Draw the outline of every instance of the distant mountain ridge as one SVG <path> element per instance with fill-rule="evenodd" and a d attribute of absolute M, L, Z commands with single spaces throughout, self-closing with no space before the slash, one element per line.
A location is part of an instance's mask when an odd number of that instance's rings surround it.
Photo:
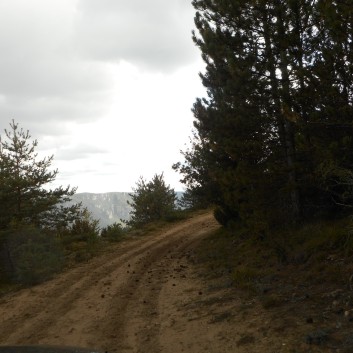
<path fill-rule="evenodd" d="M 128 192 L 109 192 L 107 193 L 76 193 L 72 198 L 72 202 L 75 203 L 82 202 L 82 205 L 87 208 L 89 212 L 91 212 L 93 218 L 99 220 L 99 224 L 101 228 L 114 223 L 114 222 L 118 222 L 122 219 L 127 221 L 130 217 L 131 208 L 126 201 L 132 200 Z"/>
<path fill-rule="evenodd" d="M 121 220 L 130 220 L 130 213 L 132 209 L 127 202 L 132 200 L 129 192 L 109 192 L 107 193 L 77 193 L 72 196 L 72 201 L 69 203 L 75 203 L 82 202 L 82 205 L 87 208 L 92 215 L 92 218 L 99 220 L 99 226 L 102 228 Z M 183 194 L 182 192 L 176 192 L 177 198 L 180 199 Z"/>

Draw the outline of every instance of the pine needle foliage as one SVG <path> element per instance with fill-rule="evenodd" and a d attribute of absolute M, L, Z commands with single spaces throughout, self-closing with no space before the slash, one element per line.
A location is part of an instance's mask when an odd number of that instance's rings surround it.
<path fill-rule="evenodd" d="M 177 197 L 175 192 L 167 183 L 166 185 L 163 174 L 155 174 L 151 181 L 147 181 L 142 177 L 136 182 L 136 186 L 130 195 L 132 200 L 127 203 L 133 208 L 130 213 L 131 217 L 127 224 L 132 227 L 138 227 L 154 221 L 162 220 L 172 214 L 175 209 L 175 206 Z"/>
<path fill-rule="evenodd" d="M 207 199 L 217 205 L 217 216 L 224 224 L 238 218 L 255 230 L 261 233 L 272 227 L 296 225 L 309 220 L 331 217 L 341 217 L 350 212 L 353 205 L 352 171 L 353 167 L 353 1 L 297 0 L 266 1 L 262 0 L 194 0 L 196 30 L 193 34 L 194 43 L 199 47 L 206 66 L 205 72 L 200 75 L 208 97 L 196 99 L 193 109 L 197 137 L 191 150 L 184 152 L 185 161 L 175 166 L 183 175 L 183 181 L 191 193 L 203 192 Z M 209 184 L 215 192 L 209 194 Z"/>
<path fill-rule="evenodd" d="M 82 212 L 80 204 L 68 206 L 65 203 L 71 200 L 71 196 L 76 192 L 76 188 L 64 187 L 60 187 L 53 189 L 44 188 L 56 179 L 58 170 L 51 170 L 51 165 L 53 161 L 53 156 L 46 157 L 42 159 L 38 158 L 36 151 L 38 144 L 37 140 L 32 140 L 29 131 L 24 131 L 14 120 L 10 124 L 10 129 L 5 129 L 5 135 L 0 137 L 0 231 L 9 228 L 11 224 L 31 224 L 43 228 L 57 229 L 64 228 L 73 223 L 75 219 L 79 218 Z"/>

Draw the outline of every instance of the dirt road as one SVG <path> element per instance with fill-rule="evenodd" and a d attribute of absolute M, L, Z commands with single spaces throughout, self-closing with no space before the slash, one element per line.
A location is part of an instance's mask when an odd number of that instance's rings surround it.
<path fill-rule="evenodd" d="M 0 345 L 21 344 L 42 344 L 93 347 L 111 352 L 183 352 L 212 351 L 208 342 L 203 340 L 205 347 L 194 345 L 195 332 L 203 330 L 201 321 L 195 327 L 193 319 L 180 312 L 182 301 L 190 295 L 202 296 L 202 290 L 189 268 L 193 250 L 202 237 L 218 227 L 211 214 L 196 216 L 165 231 L 161 231 L 135 240 L 114 245 L 114 249 L 90 261 L 71 270 L 44 284 L 0 298 Z"/>

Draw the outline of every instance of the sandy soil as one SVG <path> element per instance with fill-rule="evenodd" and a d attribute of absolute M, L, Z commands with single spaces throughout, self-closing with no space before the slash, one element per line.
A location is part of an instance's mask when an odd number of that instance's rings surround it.
<path fill-rule="evenodd" d="M 92 260 L 58 276 L 49 282 L 0 298 L 0 345 L 17 345 L 40 344 L 93 347 L 110 352 L 187 352 L 222 351 L 220 342 L 216 350 L 203 338 L 212 336 L 202 320 L 202 316 L 195 318 L 198 323 L 189 314 L 195 315 L 187 307 L 194 296 L 198 297 L 202 296 L 202 283 L 194 276 L 190 266 L 194 250 L 201 238 L 218 227 L 211 214 L 204 214 L 190 219 L 163 231 L 134 240 L 114 245 L 114 249 Z"/>

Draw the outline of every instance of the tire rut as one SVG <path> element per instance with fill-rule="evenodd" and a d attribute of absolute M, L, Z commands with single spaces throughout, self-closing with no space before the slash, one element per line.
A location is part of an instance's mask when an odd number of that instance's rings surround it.
<path fill-rule="evenodd" d="M 1 324 L 1 338 L 19 344 L 35 344 L 40 339 L 45 338 L 47 328 L 51 326 L 56 319 L 63 316 L 68 312 L 73 309 L 75 302 L 82 299 L 82 294 L 91 287 L 95 287 L 99 282 L 111 275 L 112 270 L 144 252 L 155 245 L 153 241 L 153 243 L 123 255 L 117 258 L 115 254 L 109 256 L 109 265 L 107 265 L 107 259 L 100 263 L 98 268 L 88 274 L 85 270 L 85 266 L 76 269 L 69 275 L 69 279 L 61 283 L 55 283 L 55 287 L 49 292 L 44 292 L 42 298 L 38 300 L 35 296 L 37 292 L 36 288 L 32 289 L 33 301 L 32 305 L 25 310 L 20 312 L 17 316 L 12 317 L 8 320 L 4 320 Z M 18 337 L 16 327 L 20 319 L 23 322 L 21 327 L 20 338 Z M 54 308 L 51 299 L 56 301 Z"/>
<path fill-rule="evenodd" d="M 207 225 L 215 225 L 210 215 L 199 216 L 154 235 L 141 238 L 132 242 L 121 243 L 114 247 L 114 252 L 106 253 L 84 265 L 75 268 L 46 283 L 30 289 L 25 289 L 14 295 L 5 297 L 0 303 L 0 344 L 54 344 L 101 348 L 110 352 L 118 350 L 122 352 L 143 351 L 148 347 L 150 351 L 157 352 L 161 351 L 158 341 L 159 328 L 158 323 L 159 314 L 156 310 L 161 289 L 167 281 L 166 276 L 170 276 L 170 268 L 187 249 L 194 246 L 202 234 L 208 231 Z"/>
<path fill-rule="evenodd" d="M 199 241 L 201 236 L 206 233 L 205 228 L 205 224 L 201 223 L 199 229 L 194 229 L 194 234 L 183 233 L 179 230 L 176 237 L 167 241 L 163 246 L 157 248 L 145 258 L 142 259 L 142 267 L 137 274 L 138 278 L 137 280 L 132 277 L 130 281 L 126 283 L 126 288 L 121 290 L 127 295 L 124 300 L 116 300 L 113 311 L 114 315 L 110 322 L 110 337 L 114 339 L 109 341 L 102 347 L 110 352 L 118 351 L 121 352 L 161 352 L 162 349 L 159 344 L 159 328 L 160 314 L 158 311 L 158 303 L 161 290 L 166 283 L 175 277 L 177 269 L 179 276 L 183 269 L 183 267 L 178 268 L 180 260 L 188 256 L 189 249 L 194 249 Z M 109 326 L 105 328 L 109 331 Z"/>

